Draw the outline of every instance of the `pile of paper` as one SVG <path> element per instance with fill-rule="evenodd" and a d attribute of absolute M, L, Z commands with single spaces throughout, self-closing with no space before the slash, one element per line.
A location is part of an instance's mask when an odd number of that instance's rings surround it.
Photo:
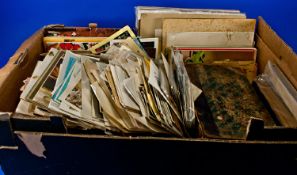
<path fill-rule="evenodd" d="M 168 55 L 180 55 L 181 59 L 185 62 L 189 74 L 193 83 L 202 89 L 203 93 L 196 103 L 196 109 L 199 113 L 198 116 L 204 136 L 214 138 L 239 139 L 246 139 L 249 131 L 251 120 L 255 119 L 263 121 L 266 126 L 274 126 L 275 123 L 257 96 L 253 91 L 252 83 L 255 79 L 257 75 L 257 50 L 254 46 L 254 39 L 256 23 L 256 19 L 248 19 L 245 14 L 237 10 L 199 9 L 165 8 L 167 7 L 145 7 L 141 6 L 136 8 L 136 26 L 138 33 L 141 37 L 155 37 L 159 38 L 161 45 L 161 51 Z M 177 78 L 178 85 L 188 86 Z M 185 91 L 180 90 L 183 94 L 187 95 Z"/>
<path fill-rule="evenodd" d="M 99 129 L 108 134 L 141 135 L 172 135 L 180 137 L 202 137 L 230 139 L 246 139 L 254 121 L 263 122 L 265 126 L 275 126 L 276 123 L 259 99 L 251 84 L 257 76 L 257 50 L 254 46 L 254 39 L 256 19 L 247 19 L 245 14 L 237 10 L 189 9 L 154 7 L 136 7 L 136 27 L 139 35 L 134 34 L 130 27 L 126 26 L 121 29 L 103 28 L 98 28 L 93 24 L 88 27 L 75 27 L 51 26 L 45 29 L 43 44 L 45 52 L 44 59 L 39 61 L 31 77 L 25 80 L 20 102 L 15 112 L 31 116 L 60 116 L 64 119 L 66 127 L 79 127 L 79 129 Z M 293 117 L 279 119 L 284 126 L 294 126 L 291 121 L 296 122 L 295 109 L 291 106 L 296 100 L 292 89 L 277 70 L 270 66 L 267 73 L 271 77 L 280 77 L 279 80 L 271 79 L 269 86 L 261 86 L 259 90 L 270 89 L 264 96 L 271 94 L 275 91 L 281 92 L 273 99 L 282 99 L 283 103 L 273 103 L 274 107 L 281 105 L 286 112 L 276 112 L 280 117 L 290 113 Z"/>
<path fill-rule="evenodd" d="M 161 37 L 162 33 L 162 27 L 164 19 L 217 19 L 242 19 L 246 18 L 246 15 L 238 10 L 233 10 L 211 9 L 196 9 L 178 8 L 158 7 L 136 6 L 136 19 L 135 24 L 137 29 L 140 36 L 145 37 Z M 176 25 L 180 25 L 177 22 Z"/>
<path fill-rule="evenodd" d="M 121 133 L 146 133 L 169 134 L 182 137 L 187 137 L 199 134 L 199 128 L 194 105 L 194 101 L 202 91 L 191 83 L 183 62 L 183 56 L 179 53 L 173 53 L 168 61 L 164 56 L 159 60 L 155 60 L 149 57 L 132 31 L 127 26 L 125 27 L 91 48 L 92 53 L 80 54 L 69 51 L 58 50 L 53 48 L 48 52 L 43 61 L 39 61 L 31 77 L 24 87 L 20 103 L 15 112 L 35 116 L 65 116 L 66 119 L 77 125 L 86 129 L 100 129 L 110 134 Z M 121 40 L 115 44 L 115 40 Z"/>
<path fill-rule="evenodd" d="M 256 19 L 247 19 L 245 14 L 237 10 L 203 9 L 189 9 L 177 8 L 155 7 L 150 7 L 138 6 L 136 9 L 136 26 L 138 33 L 141 37 L 154 37 L 159 38 L 163 54 L 171 51 L 165 51 L 172 48 L 176 51 L 180 51 L 184 56 L 185 61 L 190 60 L 191 63 L 204 63 L 220 65 L 227 67 L 232 67 L 239 70 L 246 75 L 251 83 L 256 76 L 257 72 L 256 55 L 257 49 L 253 47 L 256 22 Z M 194 60 L 200 59 L 198 62 Z"/>

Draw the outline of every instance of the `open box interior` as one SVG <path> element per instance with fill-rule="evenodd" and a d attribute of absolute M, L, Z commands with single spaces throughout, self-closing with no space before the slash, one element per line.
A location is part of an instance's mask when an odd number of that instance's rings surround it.
<path fill-rule="evenodd" d="M 35 33 L 21 45 L 21 46 L 10 59 L 4 68 L 1 69 L 0 74 L 0 107 L 2 123 L 7 125 L 2 133 L 7 132 L 3 135 L 11 136 L 16 133 L 27 132 L 42 132 L 44 136 L 47 135 L 51 136 L 54 135 L 61 136 L 80 137 L 130 139 L 130 137 L 118 136 L 107 136 L 97 130 L 91 131 L 75 130 L 68 130 L 63 124 L 62 118 L 58 117 L 31 117 L 13 114 L 14 111 L 19 101 L 20 92 L 20 88 L 23 84 L 23 80 L 31 76 L 39 56 L 44 50 L 43 44 L 44 28 L 42 28 Z M 258 74 L 262 73 L 268 60 L 270 60 L 277 64 L 296 89 L 297 87 L 297 56 L 292 50 L 270 27 L 260 16 L 258 21 L 255 39 L 255 46 L 257 50 Z M 292 143 L 297 144 L 297 128 L 288 128 L 280 126 L 262 128 L 256 124 L 254 128 L 250 128 L 250 135 L 249 140 L 222 140 L 202 138 L 192 139 L 182 139 L 174 138 L 154 137 L 146 136 L 132 137 L 132 139 L 146 139 L 177 140 L 184 141 L 189 140 L 236 143 L 273 143 L 277 142 L 282 143 Z"/>

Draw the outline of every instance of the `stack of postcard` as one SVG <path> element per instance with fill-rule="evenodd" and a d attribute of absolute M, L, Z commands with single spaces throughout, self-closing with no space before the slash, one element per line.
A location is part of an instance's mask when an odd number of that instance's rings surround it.
<path fill-rule="evenodd" d="M 75 53 L 71 51 L 51 48 L 42 61 L 39 61 L 31 77 L 26 82 L 21 95 L 21 100 L 16 110 L 17 113 L 34 116 L 64 116 L 66 120 L 86 129 L 99 129 L 104 131 L 109 134 L 122 133 L 144 133 L 167 134 L 182 137 L 197 136 L 199 133 L 199 127 L 194 105 L 194 102 L 200 94 L 201 90 L 191 83 L 184 65 L 182 55 L 173 53 L 171 58 L 168 61 L 164 56 L 159 60 L 151 58 L 147 53 L 140 41 L 128 26 L 127 26 L 93 46 L 90 50 L 92 53 L 87 54 Z M 143 43 L 147 40 L 142 39 Z"/>
<path fill-rule="evenodd" d="M 241 71 L 248 79 L 251 83 L 255 78 L 257 73 L 256 55 L 257 51 L 253 46 L 256 21 L 255 19 L 247 19 L 245 14 L 237 10 L 202 9 L 188 9 L 176 8 L 154 7 L 148 7 L 140 6 L 136 8 L 136 27 L 138 30 L 140 37 L 154 37 L 159 38 L 162 50 L 165 54 L 168 48 L 180 51 L 184 55 L 184 59 L 187 63 L 198 64 L 203 63 L 221 65 L 228 67 L 232 67 Z"/>
<path fill-rule="evenodd" d="M 63 25 L 50 25 L 45 28 L 43 42 L 45 50 L 48 51 L 52 48 L 61 49 L 61 50 L 65 50 L 84 51 L 89 49 L 90 48 L 116 32 L 119 29 L 109 28 L 96 28 L 96 24 L 91 23 L 90 22 L 89 27 L 66 27 Z"/>
<path fill-rule="evenodd" d="M 254 46 L 254 40 L 256 21 L 255 19 L 247 19 L 246 15 L 238 10 L 198 9 L 166 8 L 167 7 L 146 7 L 140 6 L 136 8 L 136 27 L 139 33 L 140 37 L 154 37 L 159 38 L 161 45 L 161 52 L 169 58 L 179 55 L 184 62 L 190 77 L 194 84 L 202 90 L 202 94 L 195 104 L 201 126 L 203 129 L 203 135 L 207 137 L 217 138 L 240 139 L 246 138 L 252 118 L 260 119 L 264 122 L 265 126 L 275 126 L 274 121 L 257 96 L 251 85 L 257 75 L 257 50 Z"/>
<path fill-rule="evenodd" d="M 45 57 L 38 62 L 32 76 L 24 81 L 21 97 L 16 113 L 32 116 L 61 116 L 64 120 L 65 126 L 83 129 L 99 129 L 107 134 L 128 135 L 171 135 L 179 137 L 202 137 L 228 139 L 247 139 L 252 125 L 259 123 L 266 126 L 274 126 L 278 124 L 276 119 L 271 116 L 271 111 L 261 102 L 251 83 L 256 82 L 265 97 L 273 95 L 274 99 L 281 99 L 283 103 L 272 103 L 276 100 L 269 100 L 279 117 L 289 113 L 293 117 L 277 119 L 285 126 L 296 126 L 296 110 L 292 107 L 296 102 L 296 93 L 278 70 L 273 66 L 269 64 L 265 74 L 272 78 L 265 81 L 255 81 L 257 74 L 257 49 L 253 47 L 256 19 L 246 19 L 246 15 L 237 10 L 189 9 L 154 7 L 136 7 L 136 26 L 139 37 L 127 25 L 121 29 L 102 29 L 92 25 L 88 28 L 81 28 L 53 26 L 45 30 L 44 45 L 46 53 L 41 55 Z"/>

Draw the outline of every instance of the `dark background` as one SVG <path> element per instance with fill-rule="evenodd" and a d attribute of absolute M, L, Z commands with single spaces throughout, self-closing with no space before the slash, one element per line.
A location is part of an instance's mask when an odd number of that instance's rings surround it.
<path fill-rule="evenodd" d="M 198 8 L 238 9 L 246 13 L 249 18 L 256 18 L 261 15 L 272 27 L 296 52 L 297 50 L 297 1 L 291 0 L 206 0 L 162 0 L 158 1 L 148 0 L 109 0 L 105 1 L 99 0 L 44 0 L 40 1 L 32 0 L 8 0 L 2 2 L 0 8 L 0 33 L 1 37 L 0 46 L 0 67 L 6 64 L 9 58 L 24 40 L 30 36 L 35 31 L 44 25 L 61 23 L 66 25 L 81 26 L 86 26 L 90 22 L 96 22 L 102 27 L 122 27 L 127 24 L 134 27 L 135 19 L 135 12 L 134 7 L 138 5 L 165 6 L 173 7 Z"/>

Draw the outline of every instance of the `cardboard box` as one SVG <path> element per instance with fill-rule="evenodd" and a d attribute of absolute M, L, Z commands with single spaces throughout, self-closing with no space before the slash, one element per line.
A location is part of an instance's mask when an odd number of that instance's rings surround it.
<path fill-rule="evenodd" d="M 187 174 L 191 172 L 239 172 L 253 172 L 262 173 L 295 171 L 297 154 L 297 128 L 272 127 L 263 129 L 263 126 L 250 128 L 250 135 L 248 140 L 224 140 L 201 138 L 171 138 L 144 136 L 131 137 L 117 136 L 107 136 L 96 130 L 89 131 L 73 130 L 67 130 L 64 126 L 61 118 L 55 116 L 47 118 L 41 117 L 32 118 L 12 113 L 19 101 L 20 89 L 23 80 L 30 76 L 37 62 L 38 55 L 43 52 L 43 29 L 39 30 L 24 42 L 11 58 L 5 67 L 0 70 L 0 117 L 0 159 L 1 167 L 7 175 L 14 174 L 111 174 Z M 277 64 L 297 89 L 297 56 L 292 50 L 269 26 L 260 16 L 257 24 L 256 45 L 258 52 L 258 59 L 260 74 L 269 59 Z"/>

